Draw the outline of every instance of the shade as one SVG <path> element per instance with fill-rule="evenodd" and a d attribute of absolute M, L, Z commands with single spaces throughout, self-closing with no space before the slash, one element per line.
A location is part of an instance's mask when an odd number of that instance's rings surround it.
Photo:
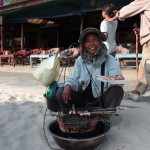
<path fill-rule="evenodd" d="M 6 20 L 9 22 L 23 22 L 31 18 L 55 18 L 69 16 L 80 15 L 85 13 L 94 11 L 101 10 L 103 6 L 109 3 L 111 3 L 115 4 L 118 9 L 124 6 L 125 5 L 129 4 L 132 0 L 90 0 L 49 0 L 51 1 L 40 3 L 41 4 L 36 4 L 29 6 L 24 7 L 23 4 L 21 8 L 16 8 L 5 11 L 1 11 L 1 7 L 0 10 L 0 16 L 8 16 L 10 17 Z"/>

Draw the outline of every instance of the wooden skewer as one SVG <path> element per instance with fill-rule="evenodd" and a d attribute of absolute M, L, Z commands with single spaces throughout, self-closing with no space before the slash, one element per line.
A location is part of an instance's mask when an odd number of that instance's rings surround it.
<path fill-rule="evenodd" d="M 138 48 L 139 42 L 139 32 L 136 30 L 134 30 L 134 31 L 136 38 L 136 69 L 138 73 L 138 52 L 139 46 Z M 138 28 L 137 24 L 135 22 L 134 27 L 134 28 Z"/>
<path fill-rule="evenodd" d="M 102 115 L 103 114 L 104 115 L 115 114 L 115 111 L 97 111 L 93 112 L 87 112 L 87 115 L 89 113 L 91 115 Z M 63 114 L 63 112 L 51 112 L 51 114 L 49 115 L 54 116 L 63 116 L 72 115 L 70 114 Z M 80 115 L 80 114 L 76 113 L 79 115 Z M 84 111 L 83 112 L 84 114 Z M 85 112 L 86 114 L 86 111 Z M 84 116 L 85 115 L 83 115 L 83 116 Z M 81 115 L 81 116 L 82 116 L 82 115 Z"/>

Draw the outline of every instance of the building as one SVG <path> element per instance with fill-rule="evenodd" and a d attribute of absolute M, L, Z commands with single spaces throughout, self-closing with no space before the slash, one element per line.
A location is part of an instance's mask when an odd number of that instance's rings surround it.
<path fill-rule="evenodd" d="M 119 9 L 125 5 L 129 4 L 132 0 L 98 0 L 29 0 L 10 5 L 0 7 L 0 16 L 2 16 L 1 35 L 1 49 L 9 49 L 15 51 L 21 49 L 27 49 L 40 48 L 47 49 L 53 47 L 60 47 L 63 49 L 67 48 L 70 44 L 78 42 L 78 38 L 80 33 L 84 28 L 89 27 L 94 27 L 99 29 L 100 22 L 102 21 L 101 15 L 101 11 L 103 6 L 109 3 L 113 3 Z M 128 19 L 124 22 L 120 22 L 118 27 L 117 34 L 118 43 L 127 43 L 134 40 L 133 26 L 134 22 L 139 23 L 139 15 Z"/>

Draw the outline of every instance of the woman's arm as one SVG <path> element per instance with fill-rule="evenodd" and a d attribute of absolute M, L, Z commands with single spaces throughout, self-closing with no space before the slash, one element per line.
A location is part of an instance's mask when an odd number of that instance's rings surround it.
<path fill-rule="evenodd" d="M 72 87 L 70 85 L 66 85 L 63 91 L 62 96 L 63 99 L 65 103 L 68 103 L 69 100 L 71 100 Z"/>

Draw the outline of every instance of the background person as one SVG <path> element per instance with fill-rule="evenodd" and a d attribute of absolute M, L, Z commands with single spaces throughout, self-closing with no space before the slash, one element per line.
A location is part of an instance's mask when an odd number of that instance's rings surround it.
<path fill-rule="evenodd" d="M 110 54 L 115 57 L 116 53 L 116 46 L 117 48 L 116 39 L 116 32 L 118 24 L 118 21 L 116 20 L 109 22 L 111 21 L 107 21 L 107 16 L 109 16 L 111 18 L 115 16 L 115 13 L 113 13 L 117 11 L 115 6 L 113 4 L 109 4 L 105 6 L 104 5 L 102 12 L 102 17 L 105 19 L 101 22 L 100 27 L 101 32 L 103 32 L 107 39 L 108 40 L 104 41 L 104 43 L 106 46 L 109 54 Z"/>
<path fill-rule="evenodd" d="M 111 18 L 108 16 L 107 15 L 107 20 L 112 21 L 118 18 L 118 19 L 124 21 L 126 17 L 127 18 L 131 17 L 135 15 L 140 14 L 140 38 L 140 42 L 142 46 L 142 58 L 139 66 L 138 75 L 138 83 L 134 90 L 129 93 L 129 97 L 133 100 L 135 101 L 139 101 L 140 100 L 140 96 L 145 93 L 148 88 L 149 85 L 150 87 L 150 0 L 134 0 L 134 1 L 130 3 L 131 4 L 125 6 L 120 10 L 119 10 L 113 18 Z M 138 27 L 133 30 L 138 32 L 139 31 Z"/>
<path fill-rule="evenodd" d="M 56 94 L 56 96 L 60 104 L 62 110 L 65 112 L 72 107 L 72 104 L 74 104 L 76 108 L 90 106 L 94 107 L 113 108 L 119 106 L 123 97 L 124 93 L 122 86 L 116 85 L 111 86 L 106 83 L 100 82 L 96 77 L 97 75 L 101 75 L 110 76 L 114 79 L 124 79 L 124 78 L 121 73 L 120 68 L 117 62 L 114 57 L 108 54 L 107 55 L 107 50 L 105 45 L 103 44 L 104 36 L 100 31 L 100 30 L 93 28 L 86 28 L 81 34 L 79 38 L 79 42 L 82 48 L 82 52 L 81 56 L 78 57 L 73 68 L 73 72 L 72 72 L 71 76 L 69 76 L 65 82 L 65 87 L 63 88 L 59 88 Z"/>

